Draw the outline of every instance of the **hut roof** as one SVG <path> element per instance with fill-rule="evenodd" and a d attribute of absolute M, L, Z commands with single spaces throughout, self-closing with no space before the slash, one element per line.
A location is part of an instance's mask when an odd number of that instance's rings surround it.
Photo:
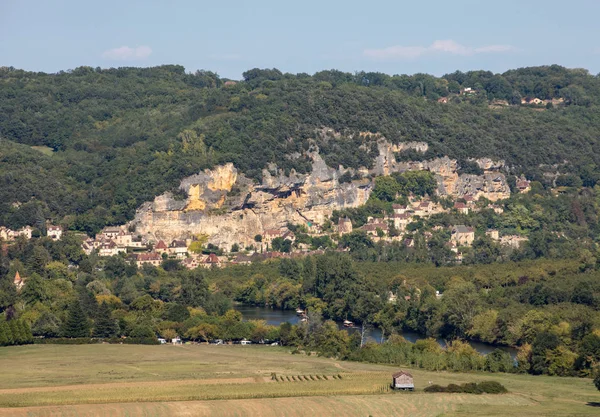
<path fill-rule="evenodd" d="M 409 373 L 405 371 L 402 370 L 393 374 L 392 375 L 393 378 L 397 378 L 403 375 L 405 375 L 411 378 L 413 378 L 412 374 Z"/>

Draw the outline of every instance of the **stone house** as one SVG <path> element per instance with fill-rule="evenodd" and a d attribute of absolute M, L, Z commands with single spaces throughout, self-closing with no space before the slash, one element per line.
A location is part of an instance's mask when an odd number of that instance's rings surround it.
<path fill-rule="evenodd" d="M 283 233 L 281 237 L 285 240 L 289 240 L 292 242 L 293 242 L 297 239 L 296 238 L 295 234 L 291 231 L 288 230 Z"/>
<path fill-rule="evenodd" d="M 394 214 L 403 214 L 407 212 L 408 208 L 406 205 L 397 204 L 393 204 L 392 207 Z"/>
<path fill-rule="evenodd" d="M 163 253 L 167 253 L 168 251 L 168 247 L 164 241 L 163 240 L 159 240 L 154 247 L 154 250 L 158 253 L 162 254 Z"/>
<path fill-rule="evenodd" d="M 115 243 L 120 247 L 128 247 L 132 246 L 133 239 L 132 235 L 121 230 L 114 238 Z"/>
<path fill-rule="evenodd" d="M 378 236 L 377 233 L 377 229 L 379 229 L 385 233 L 386 235 L 388 232 L 388 228 L 389 230 L 387 223 L 383 222 L 378 222 L 380 223 L 369 223 L 361 227 L 360 229 L 366 232 L 366 234 L 373 237 Z"/>
<path fill-rule="evenodd" d="M 145 253 L 137 254 L 135 258 L 138 268 L 143 266 L 145 264 L 149 264 L 157 267 L 161 265 L 162 260 L 162 256 L 154 251 L 150 253 Z"/>
<path fill-rule="evenodd" d="M 205 268 L 209 268 L 214 267 L 218 268 L 222 266 L 222 262 L 220 258 L 215 254 L 211 253 L 202 261 L 201 266 Z"/>
<path fill-rule="evenodd" d="M 531 190 L 530 181 L 529 181 L 523 176 L 521 176 L 516 182 L 516 186 L 520 193 L 526 193 L 530 191 Z"/>
<path fill-rule="evenodd" d="M 471 194 L 465 194 L 463 197 L 463 198 L 465 202 L 468 206 L 473 206 L 475 203 L 475 199 L 473 195 Z"/>
<path fill-rule="evenodd" d="M 489 229 L 486 231 L 486 235 L 490 237 L 491 239 L 495 240 L 499 240 L 499 231 L 495 229 Z"/>
<path fill-rule="evenodd" d="M 468 214 L 470 210 L 470 208 L 464 203 L 460 202 L 456 202 L 454 205 L 454 209 L 455 209 L 460 213 L 464 214 Z"/>
<path fill-rule="evenodd" d="M 395 213 L 392 218 L 394 226 L 394 228 L 398 230 L 399 231 L 403 231 L 407 228 L 406 227 L 410 221 L 410 215 L 407 213 L 397 214 Z"/>
<path fill-rule="evenodd" d="M 178 259 L 183 259 L 187 257 L 187 251 L 188 253 L 186 242 L 183 240 L 173 240 L 169 248 L 168 249 L 169 254 L 174 257 Z"/>
<path fill-rule="evenodd" d="M 121 232 L 121 227 L 119 226 L 109 226 L 104 228 L 101 232 L 102 237 L 109 239 L 115 239 Z"/>
<path fill-rule="evenodd" d="M 125 253 L 127 249 L 123 248 L 119 248 L 114 241 L 110 240 L 101 243 L 98 249 L 98 256 L 104 257 L 108 257 L 117 255 L 120 253 Z"/>
<path fill-rule="evenodd" d="M 262 236 L 262 243 L 265 244 L 270 245 L 275 238 L 282 237 L 283 233 L 283 231 L 279 229 L 267 229 L 269 230 L 265 230 L 264 234 Z"/>
<path fill-rule="evenodd" d="M 63 232 L 62 226 L 50 225 L 47 228 L 47 236 L 53 240 L 56 241 L 60 240 L 62 236 Z"/>
<path fill-rule="evenodd" d="M 82 242 L 82 249 L 85 254 L 89 256 L 92 252 L 94 250 L 93 241 L 94 240 L 89 239 Z"/>
<path fill-rule="evenodd" d="M 451 233 L 451 241 L 457 246 L 469 246 L 473 243 L 475 236 L 474 229 L 470 227 L 463 225 L 457 225 L 452 228 Z"/>
<path fill-rule="evenodd" d="M 338 222 L 338 232 L 341 236 L 342 235 L 349 233 L 350 233 L 354 230 L 353 229 L 352 223 L 350 219 L 346 217 L 347 218 L 340 218 Z"/>
<path fill-rule="evenodd" d="M 188 257 L 181 262 L 184 267 L 191 270 L 191 269 L 195 269 L 199 266 L 200 266 L 199 260 L 196 258 Z"/>

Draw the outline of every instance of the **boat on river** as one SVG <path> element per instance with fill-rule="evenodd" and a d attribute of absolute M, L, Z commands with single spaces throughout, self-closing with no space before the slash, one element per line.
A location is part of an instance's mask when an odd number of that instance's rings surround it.
<path fill-rule="evenodd" d="M 347 328 L 351 328 L 354 327 L 354 323 L 348 320 L 344 320 L 343 322 L 343 326 Z"/>

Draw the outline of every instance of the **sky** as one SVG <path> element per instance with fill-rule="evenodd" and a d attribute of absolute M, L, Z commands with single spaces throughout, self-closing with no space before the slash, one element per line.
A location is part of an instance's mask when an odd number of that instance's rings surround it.
<path fill-rule="evenodd" d="M 498 72 L 526 66 L 557 64 L 572 68 L 586 68 L 593 74 L 600 73 L 600 0 L 423 0 L 417 1 L 395 0 L 329 0 L 278 1 L 268 0 L 209 2 L 198 0 L 106 0 L 93 2 L 82 0 L 0 0 L 0 65 L 35 71 L 55 72 L 85 65 L 94 67 L 149 66 L 178 63 L 191 72 L 200 69 L 211 70 L 226 78 L 239 79 L 244 71 L 253 68 L 277 68 L 284 72 L 312 74 L 323 69 L 337 69 L 350 72 L 365 70 L 396 74 L 430 73 L 438 76 L 450 72 L 482 69 Z"/>

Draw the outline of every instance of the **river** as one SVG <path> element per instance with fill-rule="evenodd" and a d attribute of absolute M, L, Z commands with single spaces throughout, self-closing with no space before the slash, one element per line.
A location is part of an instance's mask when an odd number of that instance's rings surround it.
<path fill-rule="evenodd" d="M 270 325 L 278 326 L 286 321 L 295 324 L 299 323 L 300 319 L 293 310 L 287 310 L 273 309 L 265 307 L 259 307 L 244 305 L 238 305 L 234 308 L 238 311 L 241 312 L 245 320 L 264 320 Z M 499 346 L 473 341 L 467 341 L 470 345 L 483 355 L 487 354 L 498 348 L 510 353 L 514 359 L 516 356 L 516 349 L 504 346 Z M 426 336 L 415 332 L 408 331 L 404 331 L 401 335 L 407 340 L 413 343 L 418 340 L 426 338 Z M 371 328 L 367 333 L 368 338 L 380 343 L 382 334 L 380 329 L 376 328 Z M 444 347 L 446 343 L 443 339 L 439 338 L 437 340 L 440 345 Z M 350 332 L 361 330 L 357 328 L 347 329 Z M 340 322 L 338 325 L 343 328 Z"/>

